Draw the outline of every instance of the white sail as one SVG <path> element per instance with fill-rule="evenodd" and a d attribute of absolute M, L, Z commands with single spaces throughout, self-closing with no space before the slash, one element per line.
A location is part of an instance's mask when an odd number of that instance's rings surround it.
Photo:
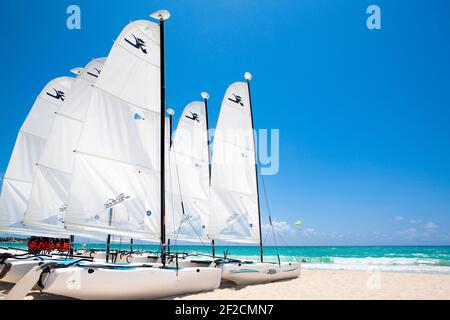
<path fill-rule="evenodd" d="M 64 230 L 64 219 L 71 182 L 74 154 L 75 149 L 81 134 L 82 127 L 86 117 L 87 110 L 94 84 L 100 75 L 105 59 L 101 58 L 92 60 L 80 73 L 74 82 L 72 87 L 61 107 L 56 114 L 55 120 L 41 156 L 37 164 L 36 173 L 24 222 L 27 225 L 57 231 Z M 89 236 L 78 232 L 71 232 L 81 236 Z"/>
<path fill-rule="evenodd" d="M 205 102 L 192 102 L 186 106 L 182 114 L 173 140 L 173 144 L 170 153 L 169 174 L 171 181 L 169 193 L 173 194 L 172 203 L 167 204 L 173 209 L 167 213 L 167 237 L 173 240 L 181 240 L 199 242 L 203 242 L 208 241 L 207 231 L 209 210 L 209 157 L 207 123 L 205 106 Z"/>
<path fill-rule="evenodd" d="M 239 82 L 233 84 L 228 88 L 223 101 L 214 138 L 212 157 L 211 195 L 210 200 L 211 210 L 209 228 L 209 238 L 227 241 L 246 243 L 259 243 L 259 225 L 257 179 L 255 167 L 255 148 L 253 136 L 251 108 L 248 88 L 246 83 Z"/>
<path fill-rule="evenodd" d="M 83 228 L 87 231 L 157 241 L 160 237 L 160 69 L 160 50 L 159 25 L 148 21 L 137 21 L 131 23 L 122 31 L 111 50 L 100 75 L 93 89 L 80 139 L 76 147 L 72 180 L 65 220 L 66 228 Z"/>
<path fill-rule="evenodd" d="M 53 236 L 53 233 L 38 228 L 30 227 L 23 225 L 23 221 L 29 198 L 32 187 L 33 179 L 36 169 L 36 163 L 39 159 L 41 155 L 50 130 L 54 121 L 55 115 L 63 102 L 72 86 L 74 79 L 69 77 L 62 77 L 49 82 L 37 98 L 32 108 L 20 130 L 13 151 L 3 182 L 2 191 L 0 201 L 0 229 L 2 232 L 15 233 L 25 235 L 48 236 Z"/>

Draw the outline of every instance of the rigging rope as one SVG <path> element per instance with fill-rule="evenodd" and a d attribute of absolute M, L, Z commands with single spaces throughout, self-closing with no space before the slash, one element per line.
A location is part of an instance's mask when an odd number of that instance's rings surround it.
<path fill-rule="evenodd" d="M 279 265 L 281 265 L 279 251 L 276 234 L 276 232 L 272 222 L 270 206 L 269 205 L 268 197 L 265 183 L 264 176 L 260 174 L 264 193 L 265 201 L 268 213 L 270 226 L 271 226 L 274 238 L 277 256 Z"/>

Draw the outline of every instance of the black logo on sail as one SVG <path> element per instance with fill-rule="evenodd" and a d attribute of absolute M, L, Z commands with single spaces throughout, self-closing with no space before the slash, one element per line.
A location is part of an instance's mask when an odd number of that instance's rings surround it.
<path fill-rule="evenodd" d="M 112 207 L 113 206 L 117 204 L 125 201 L 126 200 L 132 198 L 124 193 L 121 193 L 114 198 L 116 199 L 112 199 L 112 198 L 107 200 L 104 205 L 107 209 Z"/>
<path fill-rule="evenodd" d="M 99 74 L 100 75 L 101 72 L 102 71 L 96 68 L 94 68 L 94 69 L 97 74 L 95 74 L 91 72 L 87 72 L 87 74 L 96 78 L 98 78 Z"/>
<path fill-rule="evenodd" d="M 135 38 L 135 43 L 134 43 L 129 40 L 125 38 L 124 40 L 132 46 L 137 49 L 141 49 L 144 54 L 147 54 L 147 51 L 145 41 L 137 37 L 133 34 L 131 35 Z"/>
<path fill-rule="evenodd" d="M 47 95 L 58 100 L 64 101 L 65 95 L 65 93 L 59 90 L 53 89 L 55 92 L 55 94 L 52 94 L 47 92 Z"/>
<path fill-rule="evenodd" d="M 194 121 L 196 121 L 200 123 L 199 116 L 198 114 L 191 111 L 190 110 L 191 116 L 186 115 L 186 118 L 190 119 Z"/>
<path fill-rule="evenodd" d="M 237 104 L 239 104 L 243 107 L 244 105 L 242 101 L 242 97 L 238 95 L 234 94 L 233 93 L 234 98 L 230 98 L 229 96 L 228 100 L 233 102 Z"/>
<path fill-rule="evenodd" d="M 235 221 L 238 217 L 239 219 L 240 214 L 237 212 L 232 212 L 234 213 L 226 218 L 226 223 L 230 224 L 230 223 Z"/>

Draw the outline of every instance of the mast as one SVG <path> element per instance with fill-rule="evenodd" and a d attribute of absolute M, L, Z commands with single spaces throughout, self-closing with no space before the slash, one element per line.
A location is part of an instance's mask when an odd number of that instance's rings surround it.
<path fill-rule="evenodd" d="M 202 91 L 201 96 L 204 100 L 205 108 L 206 125 L 207 135 L 208 156 L 209 181 L 209 185 L 211 185 L 211 158 L 210 145 L 209 128 L 208 107 L 208 100 L 210 96 L 207 92 L 203 92 Z M 212 256 L 215 258 L 215 242 L 213 238 L 211 241 Z"/>
<path fill-rule="evenodd" d="M 210 97 L 208 93 L 207 92 L 203 92 L 202 91 L 201 96 L 204 100 L 205 108 L 206 128 L 207 132 L 207 137 L 208 155 L 208 159 L 209 177 L 209 185 L 211 182 L 211 163 L 210 144 L 209 129 L 208 110 L 208 100 Z"/>
<path fill-rule="evenodd" d="M 173 116 L 175 113 L 176 112 L 172 109 L 170 108 L 166 110 L 169 115 L 169 149 L 173 148 L 172 147 L 173 140 L 172 138 Z M 167 239 L 167 255 L 171 256 L 170 255 L 170 249 L 171 243 L 170 239 L 171 238 Z M 169 162 L 170 160 L 170 155 L 169 157 Z"/>
<path fill-rule="evenodd" d="M 257 157 L 256 153 L 255 136 L 254 137 L 255 132 L 253 115 L 252 106 L 251 94 L 250 87 L 250 81 L 252 78 L 252 76 L 250 72 L 246 72 L 245 75 L 245 81 L 246 79 L 248 89 L 250 106 L 250 112 L 251 116 L 253 141 L 255 149 L 255 170 L 256 176 L 257 198 L 258 209 L 259 229 L 259 233 L 260 259 L 262 263 L 263 261 L 263 251 L 262 236 L 261 217 L 260 204 L 259 189 L 258 174 Z"/>
<path fill-rule="evenodd" d="M 74 241 L 75 237 L 74 235 L 70 235 L 69 242 L 69 254 L 70 258 L 72 258 L 74 253 Z"/>
<path fill-rule="evenodd" d="M 106 262 L 109 262 L 110 248 L 111 238 L 111 234 L 109 234 L 107 235 L 106 252 Z M 113 208 L 110 208 L 109 211 L 109 226 L 113 225 L 112 224 Z"/>
<path fill-rule="evenodd" d="M 160 162 L 160 189 L 161 197 L 160 201 L 161 215 L 161 261 L 164 267 L 166 263 L 166 253 L 165 217 L 165 120 L 166 108 L 165 75 L 165 53 L 164 30 L 164 21 L 170 18 L 170 13 L 165 10 L 159 10 L 151 14 L 151 17 L 160 21 L 160 67 L 161 73 L 160 80 L 161 92 L 160 129 L 160 143 L 161 147 Z"/>
<path fill-rule="evenodd" d="M 167 109 L 167 113 L 169 114 L 169 144 L 170 148 L 172 147 L 173 139 L 173 135 L 172 131 L 173 125 L 173 116 L 175 113 L 176 112 L 172 109 Z"/>

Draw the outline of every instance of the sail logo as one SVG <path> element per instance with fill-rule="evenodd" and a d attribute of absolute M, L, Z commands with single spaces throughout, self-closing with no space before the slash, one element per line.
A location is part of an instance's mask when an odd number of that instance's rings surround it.
<path fill-rule="evenodd" d="M 189 119 L 197 122 L 200 123 L 199 115 L 198 114 L 191 111 L 190 110 L 191 116 L 185 115 L 185 117 Z"/>
<path fill-rule="evenodd" d="M 97 74 L 95 74 L 91 72 L 87 72 L 87 74 L 93 77 L 98 78 L 101 72 L 102 71 L 96 68 L 94 68 L 94 69 Z"/>
<path fill-rule="evenodd" d="M 107 209 L 112 207 L 117 204 L 125 201 L 126 200 L 132 198 L 124 193 L 122 193 L 118 195 L 113 199 L 111 198 L 107 200 L 104 204 L 105 208 Z"/>
<path fill-rule="evenodd" d="M 136 120 L 145 120 L 145 118 L 140 115 L 141 114 L 135 113 L 134 118 Z"/>
<path fill-rule="evenodd" d="M 65 93 L 64 92 L 59 90 L 53 89 L 55 92 L 55 94 L 54 94 L 47 92 L 47 95 L 55 99 L 59 100 L 64 101 L 65 97 Z"/>
<path fill-rule="evenodd" d="M 268 269 L 266 272 L 266 274 L 271 275 L 273 275 L 277 273 L 277 270 L 275 269 Z"/>
<path fill-rule="evenodd" d="M 234 98 L 230 98 L 229 96 L 228 100 L 240 105 L 243 107 L 244 107 L 244 105 L 242 101 L 242 97 L 238 95 L 234 94 L 233 93 Z"/>
<path fill-rule="evenodd" d="M 226 222 L 227 223 L 229 224 L 230 223 L 237 219 L 239 217 L 239 213 L 235 212 L 233 212 L 233 214 L 231 216 L 227 217 Z"/>
<path fill-rule="evenodd" d="M 131 41 L 125 38 L 123 39 L 132 46 L 137 49 L 139 49 L 145 54 L 147 54 L 147 51 L 145 41 L 137 37 L 133 34 L 131 35 L 135 38 L 135 43 L 131 42 Z"/>

